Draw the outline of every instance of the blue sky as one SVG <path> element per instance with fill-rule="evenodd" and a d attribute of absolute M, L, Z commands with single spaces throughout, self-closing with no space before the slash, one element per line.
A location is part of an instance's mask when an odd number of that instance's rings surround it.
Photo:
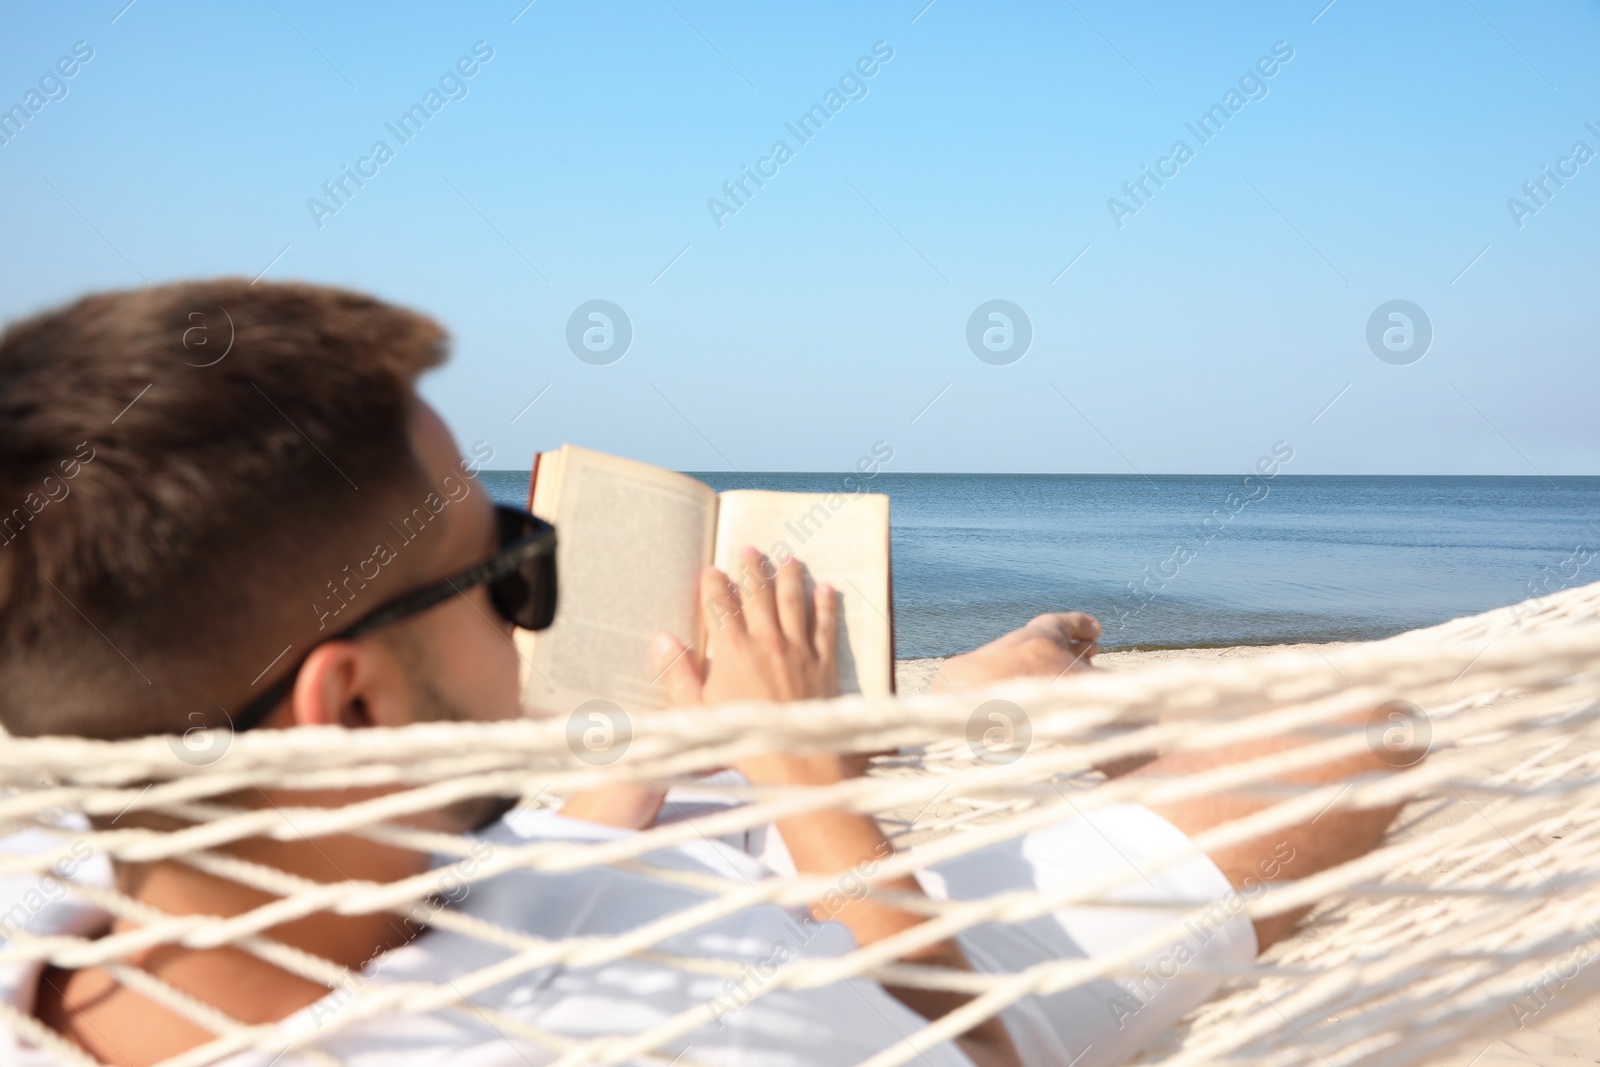
<path fill-rule="evenodd" d="M 1293 473 L 1600 474 L 1595 337 L 1600 161 L 1567 163 L 1578 140 L 1600 153 L 1600 6 L 1451 0 L 1405 7 L 1358 0 L 1232 5 L 937 2 L 737 4 L 708 0 L 325 5 L 295 0 L 214 5 L 117 1 L 19 8 L 0 37 L 0 108 L 19 104 L 80 40 L 94 53 L 1 148 L 0 316 L 9 318 L 91 290 L 226 273 L 347 284 L 430 312 L 454 332 L 455 359 L 423 386 L 465 444 L 487 441 L 504 469 L 565 440 L 691 470 L 843 470 L 882 439 L 897 471 L 1239 472 L 1280 439 L 1294 446 Z M 1365 337 L 1374 309 L 1398 298 L 1421 307 L 1434 332 L 1426 355 L 1404 366 L 1378 360 Z M 997 298 L 1021 307 L 1033 330 L 1027 353 L 1004 366 L 977 359 L 966 338 L 973 310 Z M 580 360 L 567 343 L 569 317 L 596 298 L 624 309 L 633 341 L 613 363 Z M 407 143 L 386 129 L 480 43 L 493 52 Z M 1207 144 L 1187 129 L 1278 45 L 1292 51 Z M 805 144 L 787 129 L 878 45 L 893 51 Z M 719 226 L 707 202 L 747 166 L 778 171 Z M 1506 203 L 1547 166 L 1577 171 L 1519 226 Z M 1118 227 L 1107 201 L 1158 164 L 1178 171 Z M 326 182 L 360 165 L 377 171 L 332 214 L 307 207 Z M 783 139 L 793 158 L 760 164 Z M 1161 164 L 1182 139 L 1193 158 Z M 370 162 L 379 139 L 394 157 Z"/>

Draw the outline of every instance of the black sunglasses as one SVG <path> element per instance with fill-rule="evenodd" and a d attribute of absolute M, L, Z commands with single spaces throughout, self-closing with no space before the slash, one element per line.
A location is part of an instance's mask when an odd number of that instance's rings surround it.
<path fill-rule="evenodd" d="M 524 510 L 497 505 L 496 512 L 501 548 L 489 559 L 469 569 L 386 602 L 347 627 L 315 643 L 286 674 L 231 720 L 235 734 L 258 726 L 290 692 L 306 659 L 316 647 L 331 641 L 351 639 L 425 611 L 476 586 L 487 585 L 492 604 L 504 619 L 520 628 L 535 631 L 547 628 L 553 620 L 557 605 L 556 528 Z"/>

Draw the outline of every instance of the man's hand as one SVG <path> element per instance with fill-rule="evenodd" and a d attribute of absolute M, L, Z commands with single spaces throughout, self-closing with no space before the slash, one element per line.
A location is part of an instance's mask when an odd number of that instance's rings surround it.
<path fill-rule="evenodd" d="M 971 652 L 951 657 L 943 663 L 933 680 L 934 688 L 971 688 L 1006 679 L 1041 676 L 1055 678 L 1069 672 L 1093 669 L 1091 660 L 1100 650 L 1096 642 L 1101 633 L 1101 626 L 1092 616 L 1079 612 L 1040 615 L 1021 628 L 1005 635 Z"/>
<path fill-rule="evenodd" d="M 715 704 L 743 700 L 788 701 L 837 696 L 838 599 L 831 587 L 819 584 L 810 598 L 805 595 L 803 567 L 793 558 L 776 567 L 755 548 L 742 549 L 736 582 L 714 567 L 703 569 L 700 579 L 700 597 L 708 639 L 707 662 L 699 661 L 674 638 L 664 635 L 658 642 L 657 658 L 664 669 L 663 679 L 674 704 Z"/>
<path fill-rule="evenodd" d="M 808 610 L 800 564 L 792 559 L 776 569 L 755 549 L 744 549 L 736 588 L 723 573 L 711 567 L 702 573 L 701 596 L 709 638 L 709 666 L 695 662 L 681 644 L 671 639 L 660 648 L 666 682 L 675 704 L 718 703 L 744 699 L 782 701 L 837 696 L 838 603 L 833 590 L 819 585 Z M 820 902 L 812 906 L 815 919 L 843 923 L 864 947 L 923 923 L 926 917 L 874 900 L 873 888 L 920 894 L 921 888 L 913 878 L 872 879 L 869 874 L 895 850 L 873 818 L 850 811 L 818 811 L 777 821 L 777 827 L 797 870 L 803 873 L 850 873 L 869 885 L 865 895 L 829 910 Z M 741 760 L 735 767 L 751 784 L 824 786 L 861 773 L 862 760 L 828 753 L 802 754 L 776 752 Z M 958 1038 L 958 1042 L 979 1067 L 1017 1067 L 1019 1058 L 998 1015 Z M 888 986 L 885 990 L 928 1019 L 938 1018 L 971 1000 L 963 995 Z M 968 961 L 954 940 L 944 940 L 902 958 L 910 962 L 970 971 Z"/>
<path fill-rule="evenodd" d="M 829 586 L 819 585 L 807 602 L 802 564 L 792 558 L 777 568 L 753 547 L 742 550 L 737 586 L 719 569 L 708 567 L 701 573 L 699 594 L 709 641 L 708 658 L 702 659 L 671 635 L 660 635 L 655 645 L 656 667 L 674 705 L 718 704 L 741 700 L 786 701 L 837 696 L 838 599 Z M 659 789 L 647 783 L 626 783 L 576 793 L 561 810 L 566 817 L 639 831 L 653 824 L 665 799 Z M 853 767 L 832 753 L 799 757 L 775 754 L 747 759 L 736 767 L 754 783 L 799 782 L 821 784 L 850 776 Z"/>

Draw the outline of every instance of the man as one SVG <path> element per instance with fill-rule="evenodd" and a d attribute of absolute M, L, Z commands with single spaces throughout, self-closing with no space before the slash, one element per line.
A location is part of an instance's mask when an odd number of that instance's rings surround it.
<path fill-rule="evenodd" d="M 97 295 L 14 325 L 0 339 L 0 506 L 11 500 L 0 557 L 0 720 L 11 734 L 124 738 L 211 726 L 366 728 L 519 715 L 513 625 L 537 626 L 539 535 L 531 516 L 501 521 L 439 418 L 414 392 L 415 378 L 444 359 L 444 333 L 428 319 L 357 294 L 318 287 L 220 281 Z M 725 992 L 720 981 L 630 959 L 588 968 L 547 967 L 476 992 L 487 1010 L 376 1017 L 333 1031 L 320 1045 L 346 1063 L 532 1063 L 554 1058 L 550 1047 L 505 1032 L 493 1017 L 575 1038 L 635 1032 Z M 983 927 L 905 958 L 951 969 L 1013 970 L 1055 955 L 1103 952 L 1168 919 L 1147 900 L 1219 901 L 1255 880 L 1304 876 L 1370 849 L 1394 812 L 1337 812 L 1269 841 L 1248 842 L 1160 873 L 1122 909 L 1066 909 L 1023 930 Z M 825 587 L 808 604 L 796 561 L 772 573 L 752 550 L 740 575 L 702 574 L 701 599 L 729 620 L 711 637 L 714 667 L 666 639 L 658 653 L 677 703 L 826 696 L 835 690 L 836 603 Z M 960 996 L 854 980 L 811 991 L 769 990 L 665 1051 L 728 1065 L 853 1064 L 965 1002 Z M 1209 982 L 1186 979 L 1141 992 L 1108 981 L 1024 1003 L 921 1056 L 939 1067 L 1121 1061 L 1209 992 Z M 1265 805 L 1242 795 L 1152 810 L 1129 805 L 1050 829 L 981 856 L 873 886 L 959 898 L 993 891 L 999 867 L 1016 872 L 1011 888 L 1056 887 L 1185 842 L 1185 836 Z M 215 1036 L 98 967 L 71 970 L 0 967 L 0 997 L 101 1062 L 148 1065 L 206 1044 Z M 562 875 L 516 872 L 474 884 L 458 910 L 543 938 L 614 935 L 692 905 L 701 896 L 677 884 L 603 868 Z M 281 1022 L 289 1033 L 322 1027 L 360 998 L 281 969 L 244 950 L 155 945 L 119 960 L 248 1025 Z M 365 982 L 443 981 L 493 964 L 504 951 L 439 929 L 419 930 L 390 916 L 314 914 L 268 930 L 272 940 L 363 974 Z M 484 802 L 435 813 L 421 825 L 456 833 L 472 831 L 486 850 L 538 840 L 594 841 L 639 830 L 658 818 L 663 798 L 651 787 L 621 786 L 575 795 L 560 815 L 517 813 Z M 963 686 L 1087 665 L 1099 627 L 1085 615 L 1051 615 L 944 666 L 944 684 Z M 229 852 L 314 882 L 396 880 L 428 872 L 435 858 L 354 836 L 300 841 L 246 840 Z M 107 875 L 133 899 L 167 914 L 237 915 L 270 902 L 270 895 L 174 862 L 119 864 Z M 856 871 L 892 848 L 872 818 L 838 810 L 778 822 L 784 863 L 811 873 Z M 796 925 L 786 910 L 762 906 L 662 942 L 661 952 L 756 962 Z M 807 925 L 795 956 L 833 955 L 890 936 L 923 920 L 866 895 Z M 828 784 L 860 771 L 847 757 L 772 753 L 735 768 L 755 784 Z M 1199 954 L 1213 963 L 1247 960 L 1286 931 L 1291 920 L 1224 918 Z M 659 865 L 757 880 L 771 872 L 747 854 L 707 842 L 651 855 Z M 28 933 L 101 937 L 135 928 L 133 921 L 64 902 L 27 919 Z M 229 800 L 243 806 L 340 806 L 374 796 L 374 789 L 312 794 L 257 789 Z M 1289 738 L 1240 751 L 1159 757 L 1133 773 L 1172 775 L 1301 743 Z M 1299 776 L 1312 783 L 1386 769 L 1377 761 L 1351 760 Z M 0 1039 L 0 1061 L 54 1062 L 12 1034 Z M 119 823 L 172 828 L 173 820 L 131 811 Z"/>

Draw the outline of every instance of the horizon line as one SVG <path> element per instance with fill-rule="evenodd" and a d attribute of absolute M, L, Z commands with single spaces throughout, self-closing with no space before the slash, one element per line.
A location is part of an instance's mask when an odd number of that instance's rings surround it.
<path fill-rule="evenodd" d="M 1083 477 L 1106 478 L 1224 478 L 1258 476 L 1255 472 L 1130 472 L 972 471 L 880 471 L 866 479 L 871 480 L 885 476 L 950 477 Z M 1451 474 L 1429 473 L 1309 473 L 1280 471 L 1269 477 L 1275 480 L 1281 478 L 1427 478 L 1448 479 L 1487 478 L 1553 481 L 1560 479 L 1600 479 L 1600 474 L 1513 474 L 1463 473 Z M 860 473 L 852 470 L 698 470 L 663 468 L 680 474 L 754 477 L 770 475 L 856 476 Z M 531 474 L 531 468 L 481 468 L 478 473 Z"/>

